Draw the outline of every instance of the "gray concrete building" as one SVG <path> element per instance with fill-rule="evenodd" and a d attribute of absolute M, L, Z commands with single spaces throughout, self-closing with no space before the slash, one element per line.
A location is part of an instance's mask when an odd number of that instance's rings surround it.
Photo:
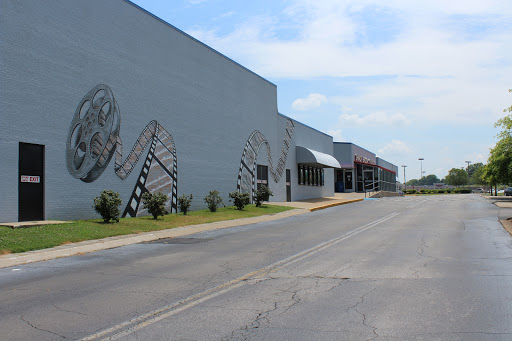
<path fill-rule="evenodd" d="M 361 191 L 359 176 L 384 179 L 376 169 L 394 170 L 394 166 L 355 145 L 333 143 L 332 137 L 277 112 L 277 90 L 274 84 L 130 2 L 125 0 L 51 1 L 28 0 L 22 1 L 7 0 L 0 2 L 0 154 L 2 158 L 0 165 L 0 222 L 52 219 L 76 219 L 97 217 L 92 207 L 93 200 L 105 188 L 121 194 L 123 217 L 146 214 L 140 198 L 145 191 L 168 194 L 167 210 L 174 213 L 177 209 L 177 197 L 183 194 L 194 194 L 192 209 L 206 208 L 203 199 L 210 190 L 218 190 L 227 204 L 229 192 L 236 191 L 253 193 L 262 186 L 267 185 L 274 194 L 271 201 L 291 201 L 334 195 L 335 181 L 342 178 L 346 191 Z M 352 174 L 352 187 L 349 187 L 348 174 Z M 392 184 L 394 178 L 390 176 L 385 182 Z"/>
<path fill-rule="evenodd" d="M 0 93 L 1 118 L 0 133 L 1 177 L 0 221 L 90 218 L 96 216 L 92 206 L 93 198 L 106 188 L 121 193 L 124 216 L 145 214 L 140 198 L 145 191 L 166 193 L 169 197 L 168 211 L 176 212 L 178 195 L 192 193 L 194 197 L 192 209 L 204 208 L 203 197 L 211 190 L 218 190 L 228 203 L 228 193 L 236 190 L 253 193 L 261 185 L 267 185 L 274 192 L 273 201 L 282 201 L 332 195 L 334 191 L 334 167 L 340 167 L 332 156 L 332 137 L 308 127 L 277 112 L 277 90 L 275 85 L 183 32 L 131 3 L 123 0 L 95 0 L 76 2 L 61 0 L 48 1 L 1 1 L 0 6 L 0 40 L 1 44 Z"/>

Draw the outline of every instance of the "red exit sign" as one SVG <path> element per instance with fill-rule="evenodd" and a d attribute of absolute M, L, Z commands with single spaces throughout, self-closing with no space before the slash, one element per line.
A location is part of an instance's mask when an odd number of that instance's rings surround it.
<path fill-rule="evenodd" d="M 22 175 L 21 178 L 21 182 L 24 183 L 40 183 L 40 176 L 30 176 Z"/>

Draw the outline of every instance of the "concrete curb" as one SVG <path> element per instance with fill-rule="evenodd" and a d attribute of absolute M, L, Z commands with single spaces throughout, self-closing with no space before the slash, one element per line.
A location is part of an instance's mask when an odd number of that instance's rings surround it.
<path fill-rule="evenodd" d="M 78 255 L 123 246 L 166 238 L 171 238 L 180 237 L 193 234 L 200 232 L 242 226 L 262 222 L 272 221 L 332 207 L 362 201 L 365 199 L 353 199 L 349 200 L 323 205 L 308 209 L 304 208 L 299 208 L 279 213 L 248 218 L 244 218 L 197 225 L 192 225 L 157 231 L 111 237 L 68 244 L 46 249 L 32 251 L 14 254 L 0 255 L 0 268 L 4 268 L 36 262 Z"/>
<path fill-rule="evenodd" d="M 51 248 L 26 252 L 16 254 L 0 255 L 0 268 L 4 268 L 41 261 L 77 255 L 138 243 L 152 241 L 164 238 L 171 238 L 189 235 L 205 231 L 221 229 L 252 224 L 257 223 L 277 220 L 310 212 L 306 209 L 295 209 L 274 214 L 255 217 L 237 219 L 204 224 L 192 225 L 157 231 L 111 237 L 95 240 L 91 240 L 63 245 Z"/>
<path fill-rule="evenodd" d="M 512 221 L 510 220 L 499 220 L 499 221 L 503 227 L 510 235 L 512 238 Z"/>
<path fill-rule="evenodd" d="M 352 199 L 354 200 L 349 200 L 341 202 L 333 203 L 326 205 L 315 207 L 308 210 L 311 211 L 311 212 L 319 210 L 337 206 L 342 205 L 363 201 L 365 199 Z"/>

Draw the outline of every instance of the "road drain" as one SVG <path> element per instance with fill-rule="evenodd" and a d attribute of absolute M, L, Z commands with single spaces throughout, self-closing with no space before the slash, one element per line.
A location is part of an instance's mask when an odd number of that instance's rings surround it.
<path fill-rule="evenodd" d="M 206 242 L 207 242 L 214 239 L 212 238 L 164 238 L 166 239 L 161 239 L 153 241 L 145 242 L 143 243 L 148 244 L 194 244 Z"/>

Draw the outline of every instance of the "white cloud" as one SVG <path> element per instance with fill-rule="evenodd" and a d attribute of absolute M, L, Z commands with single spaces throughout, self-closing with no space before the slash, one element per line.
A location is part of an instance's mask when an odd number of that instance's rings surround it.
<path fill-rule="evenodd" d="M 397 0 L 382 1 L 372 0 L 288 0 L 289 6 L 281 12 L 275 11 L 268 17 L 243 18 L 229 34 L 217 34 L 225 31 L 208 28 L 189 33 L 259 74 L 278 84 L 281 78 L 285 87 L 292 83 L 291 90 L 279 86 L 277 92 L 292 91 L 295 84 L 303 85 L 314 84 L 313 91 L 328 95 L 324 101 L 316 102 L 308 96 L 294 101 L 292 106 L 298 119 L 319 129 L 329 128 L 328 134 L 346 141 L 345 137 L 364 146 L 369 144 L 391 162 L 408 164 L 407 172 L 419 174 L 420 169 L 417 157 L 433 152 L 428 164 L 440 177 L 448 169 L 464 165 L 464 160 L 486 162 L 487 145 L 493 142 L 492 124 L 503 115 L 502 109 L 512 104 L 511 94 L 507 92 L 512 72 L 512 23 L 512 1 L 494 0 L 470 0 L 463 2 L 441 0 L 423 1 Z M 419 144 L 413 134 L 417 131 L 429 132 L 439 144 L 436 149 L 429 143 Z M 368 129 L 345 129 L 350 126 L 375 128 L 387 124 L 384 137 L 378 134 L 368 137 Z M 315 125 L 303 111 L 318 107 L 323 104 L 322 116 L 315 116 Z M 390 140 L 395 136 L 401 138 L 377 149 L 384 144 L 380 139 Z M 472 128 L 483 133 L 464 134 L 464 129 Z M 389 13 L 392 20 L 383 23 L 378 21 Z M 373 10 L 377 13 L 373 22 L 367 14 Z M 324 79 L 331 83 L 325 87 L 317 86 Z M 279 35 L 282 26 L 286 26 L 286 35 Z M 439 157 L 443 145 L 450 147 Z M 394 125 L 408 129 L 392 129 Z M 333 110 L 333 104 L 338 105 L 338 111 Z M 393 28 L 386 34 L 387 25 Z M 288 104 L 280 103 L 280 108 Z"/>
<path fill-rule="evenodd" d="M 399 140 L 392 140 L 392 141 L 380 149 L 378 151 L 378 155 L 392 155 L 403 154 L 407 154 L 411 152 L 411 149 L 403 142 Z"/>
<path fill-rule="evenodd" d="M 309 94 L 306 98 L 299 98 L 293 101 L 292 106 L 292 108 L 296 110 L 303 111 L 309 110 L 320 107 L 322 104 L 327 102 L 327 97 L 324 95 L 316 93 L 311 93 L 313 94 Z"/>
<path fill-rule="evenodd" d="M 334 142 L 344 142 L 345 140 L 345 139 L 342 134 L 342 130 L 340 129 L 333 129 L 327 131 L 327 134 L 332 136 Z"/>
<path fill-rule="evenodd" d="M 376 112 L 363 116 L 356 114 L 342 114 L 339 119 L 340 119 L 340 123 L 344 126 L 362 126 L 377 125 L 400 126 L 409 125 L 410 123 L 409 119 L 404 115 L 400 113 L 393 114 L 389 114 L 382 112 Z"/>

